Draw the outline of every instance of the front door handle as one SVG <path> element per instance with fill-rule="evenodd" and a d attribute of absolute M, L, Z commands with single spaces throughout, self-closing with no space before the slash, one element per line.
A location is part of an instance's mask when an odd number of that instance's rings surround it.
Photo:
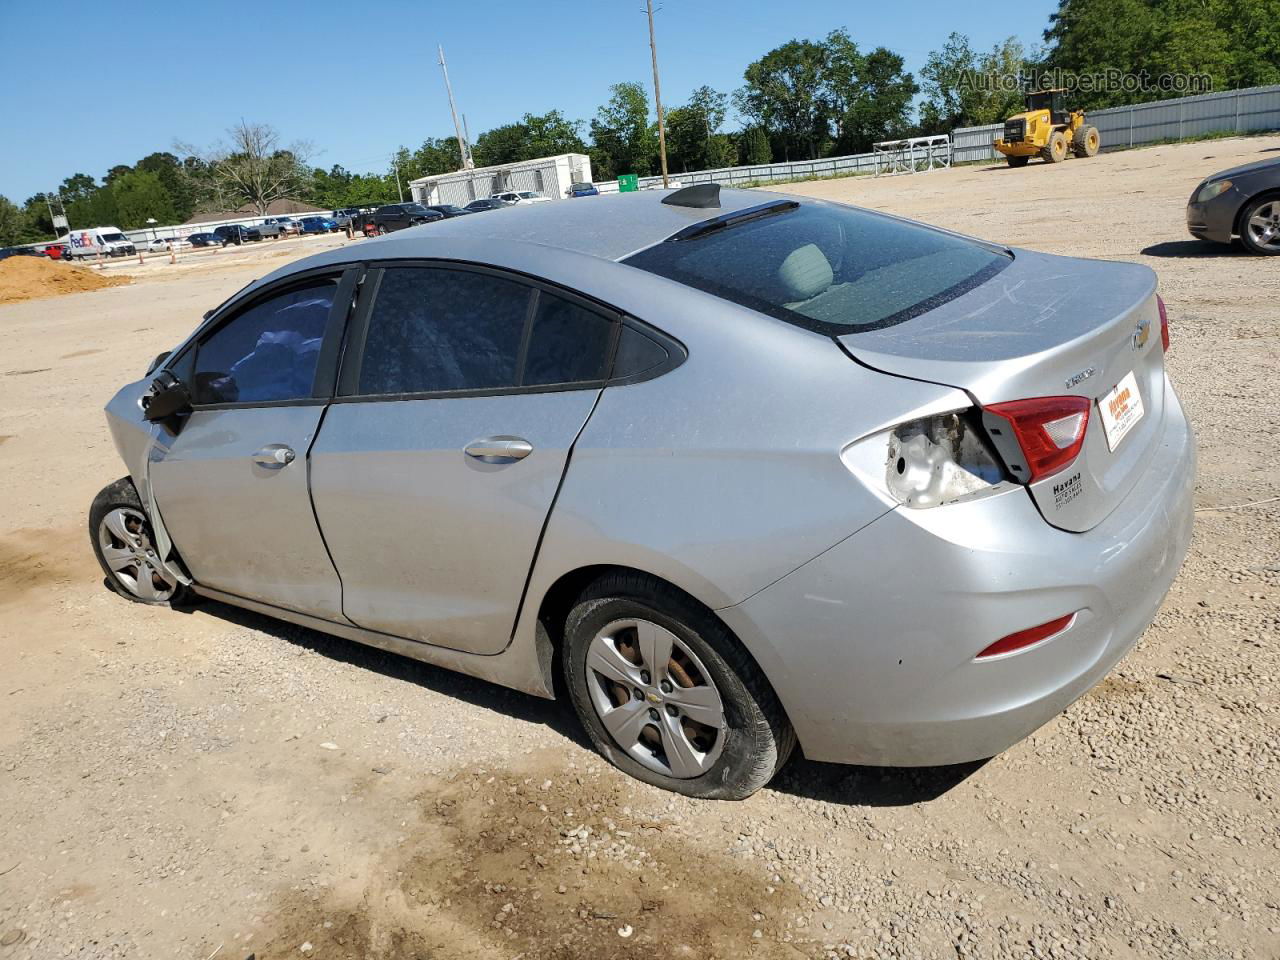
<path fill-rule="evenodd" d="M 464 451 L 468 456 L 486 463 L 511 463 L 527 457 L 533 450 L 532 444 L 522 438 L 509 436 L 495 436 L 474 441 L 466 446 Z"/>
<path fill-rule="evenodd" d="M 294 461 L 296 454 L 287 444 L 269 444 L 255 453 L 252 458 L 255 464 L 268 469 L 280 469 Z"/>

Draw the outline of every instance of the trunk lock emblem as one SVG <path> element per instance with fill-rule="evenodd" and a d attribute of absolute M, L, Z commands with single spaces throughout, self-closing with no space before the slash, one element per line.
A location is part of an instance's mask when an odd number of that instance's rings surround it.
<path fill-rule="evenodd" d="M 1151 322 L 1149 318 L 1143 318 L 1138 324 L 1131 341 L 1133 350 L 1138 350 L 1145 346 L 1150 334 Z"/>

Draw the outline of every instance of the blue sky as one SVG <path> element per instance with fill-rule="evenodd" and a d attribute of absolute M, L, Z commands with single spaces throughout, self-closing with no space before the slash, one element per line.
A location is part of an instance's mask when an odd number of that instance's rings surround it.
<path fill-rule="evenodd" d="M 642 0 L 443 3 L 266 0 L 163 0 L 63 4 L 0 0 L 0 34 L 9 81 L 0 97 L 0 193 L 18 203 L 80 171 L 99 178 L 115 163 L 133 163 L 152 151 L 172 149 L 173 140 L 209 145 L 240 117 L 273 124 L 286 142 L 307 139 L 317 146 L 316 165 L 383 171 L 388 154 L 399 144 L 415 146 L 428 136 L 453 135 L 435 45 L 444 43 L 459 109 L 467 115 L 472 135 L 522 115 L 560 109 L 573 119 L 589 119 L 616 81 L 652 82 Z M 980 50 L 1011 34 L 1038 43 L 1056 0 L 975 4 L 928 1 L 887 4 L 830 0 L 705 2 L 663 0 L 656 20 L 665 105 L 678 105 L 703 82 L 727 92 L 741 85 L 744 66 L 774 46 L 793 38 L 817 38 L 842 25 L 864 49 L 882 45 L 902 54 L 914 73 L 953 30 L 966 33 Z"/>

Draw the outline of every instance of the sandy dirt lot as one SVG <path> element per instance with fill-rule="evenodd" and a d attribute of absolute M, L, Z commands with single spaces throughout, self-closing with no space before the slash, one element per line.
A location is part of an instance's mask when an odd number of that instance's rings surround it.
<path fill-rule="evenodd" d="M 89 549 L 84 518 L 93 493 L 122 474 L 100 411 L 107 398 L 244 282 L 329 239 L 150 269 L 128 286 L 0 307 L 0 916 L 0 958 L 436 958 L 602 960 L 606 958 L 1047 957 L 1280 957 L 1280 503 L 1237 506 L 1279 496 L 1280 263 L 1192 243 L 1183 230 L 1184 201 L 1205 173 L 1280 152 L 1278 136 L 1168 146 L 1049 166 L 972 168 L 892 180 L 846 180 L 797 185 L 794 191 L 844 199 L 1047 252 L 1136 260 L 1157 270 L 1172 319 L 1171 375 L 1197 428 L 1201 452 L 1195 540 L 1185 567 L 1152 627 L 1109 679 L 1028 740 L 983 765 L 916 771 L 827 766 L 797 758 L 771 787 L 743 804 L 686 801 L 630 781 L 595 758 L 563 707 L 211 603 L 183 612 L 129 605 L 106 591 Z"/>

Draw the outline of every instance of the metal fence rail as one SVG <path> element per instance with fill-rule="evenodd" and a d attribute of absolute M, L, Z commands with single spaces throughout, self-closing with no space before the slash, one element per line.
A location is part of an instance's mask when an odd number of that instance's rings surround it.
<path fill-rule="evenodd" d="M 1160 141 L 1194 138 L 1218 132 L 1246 133 L 1255 131 L 1280 129 L 1280 85 L 1270 85 L 1117 107 L 1087 112 L 1088 121 L 1098 128 L 1103 150 L 1146 144 Z M 1002 123 L 954 130 L 952 134 L 954 163 L 989 160 L 999 157 L 991 144 L 1003 131 Z"/>

